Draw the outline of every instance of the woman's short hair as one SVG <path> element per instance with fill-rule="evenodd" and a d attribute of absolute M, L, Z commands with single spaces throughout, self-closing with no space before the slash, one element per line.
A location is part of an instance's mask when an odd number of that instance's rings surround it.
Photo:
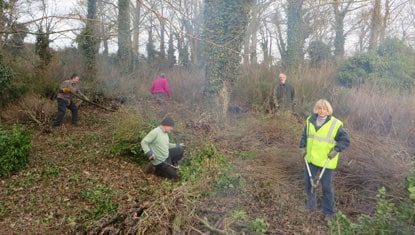
<path fill-rule="evenodd" d="M 318 112 L 318 108 L 321 107 L 327 110 L 328 111 L 328 115 L 332 115 L 333 111 L 333 109 L 331 105 L 328 101 L 324 99 L 321 99 L 317 101 L 314 107 L 313 112 L 316 113 Z"/>

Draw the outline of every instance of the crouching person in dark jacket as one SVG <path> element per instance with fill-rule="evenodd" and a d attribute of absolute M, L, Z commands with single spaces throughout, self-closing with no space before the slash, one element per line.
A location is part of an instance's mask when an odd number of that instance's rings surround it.
<path fill-rule="evenodd" d="M 174 127 L 174 121 L 169 117 L 165 117 L 162 121 L 159 126 L 150 131 L 143 139 L 141 142 L 142 149 L 151 162 L 150 166 L 155 168 L 155 174 L 159 176 L 168 178 L 175 179 L 179 178 L 177 171 L 178 166 L 178 162 L 182 159 L 184 150 L 183 151 L 184 145 L 182 144 L 174 144 L 169 142 L 169 138 L 168 133 L 172 131 Z"/>

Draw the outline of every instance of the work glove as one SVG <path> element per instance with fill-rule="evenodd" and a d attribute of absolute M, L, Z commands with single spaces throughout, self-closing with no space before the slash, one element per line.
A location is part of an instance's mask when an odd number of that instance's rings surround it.
<path fill-rule="evenodd" d="M 145 154 L 148 158 L 150 161 L 157 159 L 156 158 L 153 152 L 151 150 L 149 151 Z"/>
<path fill-rule="evenodd" d="M 181 143 L 178 145 L 182 148 L 185 148 L 187 146 L 183 143 Z"/>
<path fill-rule="evenodd" d="M 301 157 L 302 155 L 304 157 L 306 154 L 306 149 L 304 148 L 300 148 Z"/>
<path fill-rule="evenodd" d="M 330 159 L 332 159 L 339 153 L 335 150 L 333 149 L 329 152 L 328 157 Z"/>
<path fill-rule="evenodd" d="M 65 93 L 71 93 L 71 89 L 67 87 L 66 87 L 62 89 L 63 93 L 67 94 Z"/>

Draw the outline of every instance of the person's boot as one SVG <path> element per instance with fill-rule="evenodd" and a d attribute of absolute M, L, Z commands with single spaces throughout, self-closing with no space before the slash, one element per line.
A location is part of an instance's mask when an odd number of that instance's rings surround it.
<path fill-rule="evenodd" d="M 154 174 L 155 172 L 155 167 L 152 163 L 148 163 L 144 168 L 144 173 L 149 174 Z"/>

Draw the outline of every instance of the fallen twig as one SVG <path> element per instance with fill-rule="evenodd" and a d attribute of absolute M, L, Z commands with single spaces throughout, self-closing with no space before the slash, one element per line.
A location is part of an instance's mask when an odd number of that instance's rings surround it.
<path fill-rule="evenodd" d="M 218 233 L 218 234 L 222 235 L 226 235 L 227 233 L 225 231 L 215 228 L 209 224 L 209 221 L 208 223 L 207 218 L 203 219 L 199 218 L 201 217 L 196 217 L 196 219 L 200 221 L 206 228 L 212 232 Z"/>

